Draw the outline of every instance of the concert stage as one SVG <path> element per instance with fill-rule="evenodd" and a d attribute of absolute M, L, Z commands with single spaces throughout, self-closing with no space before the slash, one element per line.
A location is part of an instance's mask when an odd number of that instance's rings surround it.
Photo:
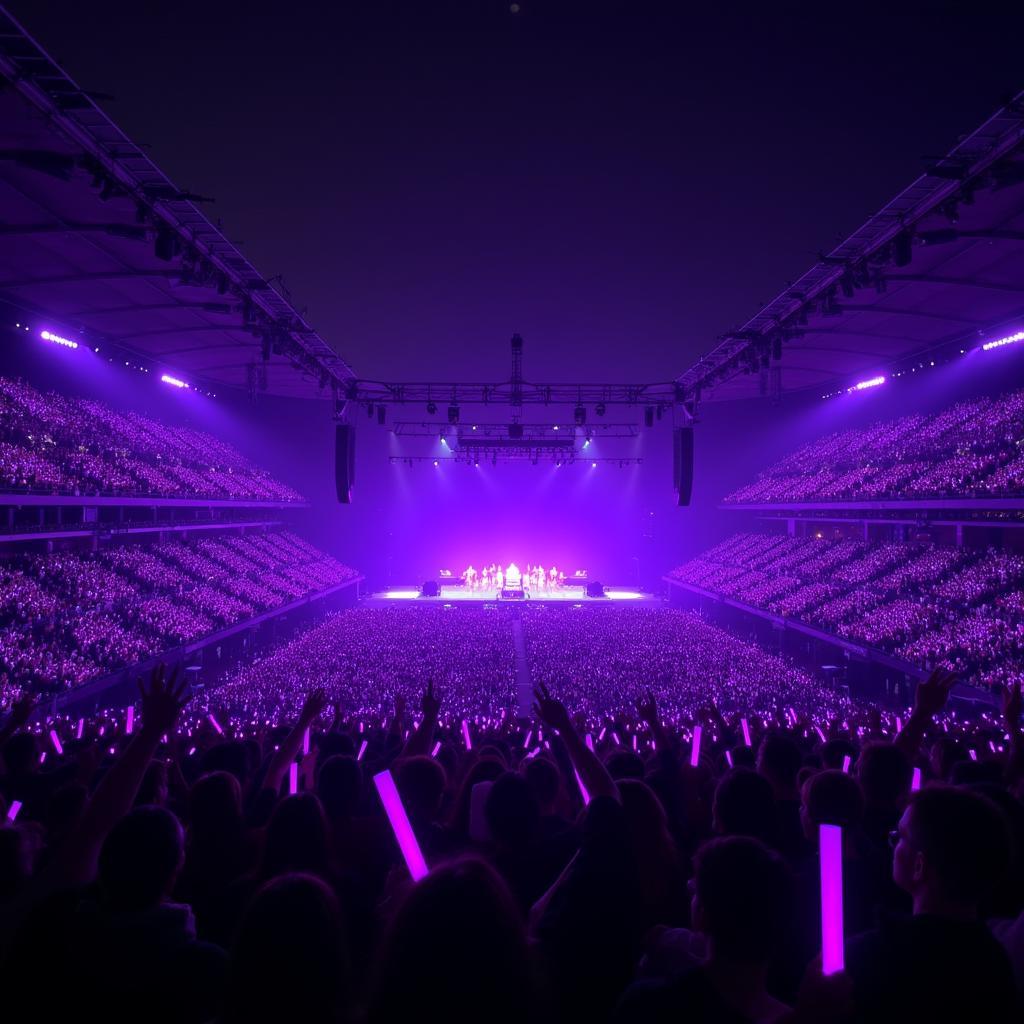
<path fill-rule="evenodd" d="M 496 590 L 470 590 L 461 586 L 441 586 L 437 597 L 422 597 L 419 586 L 396 587 L 372 594 L 364 601 L 380 604 L 405 601 L 427 604 L 484 604 L 521 605 L 525 604 L 578 605 L 656 604 L 663 605 L 664 601 L 661 597 L 632 588 L 605 587 L 605 597 L 588 597 L 585 587 L 566 586 L 555 590 L 546 591 L 540 596 L 525 596 L 521 598 L 502 598 Z"/>

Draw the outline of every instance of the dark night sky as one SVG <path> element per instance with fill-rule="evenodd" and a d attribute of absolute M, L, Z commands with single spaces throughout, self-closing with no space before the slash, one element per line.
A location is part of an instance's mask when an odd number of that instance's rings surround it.
<path fill-rule="evenodd" d="M 1024 18 L 984 4 L 961 5 L 716 4 L 696 15 L 680 3 L 522 1 L 518 15 L 499 1 L 251 4 L 16 0 L 8 6 L 85 87 L 116 96 L 105 108 L 182 186 L 217 198 L 211 210 L 266 275 L 283 273 L 296 301 L 362 376 L 392 379 L 481 379 L 505 376 L 508 336 L 519 330 L 527 340 L 527 376 L 534 379 L 657 380 L 676 376 L 722 332 L 740 322 L 919 173 L 922 155 L 942 153 L 1021 85 L 1019 50 Z"/>

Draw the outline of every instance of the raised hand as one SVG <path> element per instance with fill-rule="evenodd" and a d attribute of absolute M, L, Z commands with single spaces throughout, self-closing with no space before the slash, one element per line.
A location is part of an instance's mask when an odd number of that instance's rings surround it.
<path fill-rule="evenodd" d="M 534 691 L 535 702 L 534 711 L 544 724 L 555 729 L 561 733 L 573 731 L 571 719 L 565 706 L 559 701 L 552 697 L 544 684 L 538 684 Z"/>
<path fill-rule="evenodd" d="M 940 667 L 935 669 L 927 679 L 919 683 L 915 692 L 914 709 L 914 716 L 931 719 L 943 709 L 947 701 L 950 691 L 957 681 L 957 675 Z"/>
<path fill-rule="evenodd" d="M 190 698 L 186 693 L 186 684 L 183 677 L 180 664 L 173 669 L 168 677 L 165 664 L 158 664 L 150 676 L 148 692 L 144 687 L 140 679 L 139 686 L 142 708 L 142 728 L 148 732 L 162 735 L 171 731 L 174 727 L 181 710 Z"/>
<path fill-rule="evenodd" d="M 656 700 L 652 693 L 649 691 L 644 694 L 643 699 L 636 701 L 636 708 L 639 718 L 650 726 L 654 727 L 658 721 L 658 716 Z"/>
<path fill-rule="evenodd" d="M 323 689 L 315 689 L 307 696 L 300 713 L 300 720 L 307 726 L 319 717 L 327 705 L 327 700 L 326 695 Z"/>
<path fill-rule="evenodd" d="M 424 719 L 436 720 L 440 711 L 441 703 L 440 695 L 434 693 L 434 682 L 431 678 L 428 682 L 428 686 L 423 696 L 421 707 Z"/>

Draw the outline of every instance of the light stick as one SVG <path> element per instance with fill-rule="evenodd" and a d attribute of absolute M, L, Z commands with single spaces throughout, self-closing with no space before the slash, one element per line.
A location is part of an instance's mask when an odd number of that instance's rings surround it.
<path fill-rule="evenodd" d="M 911 791 L 915 792 L 920 790 L 922 781 L 922 769 L 914 766 L 912 776 Z"/>
<path fill-rule="evenodd" d="M 431 755 L 432 758 L 436 758 L 440 750 L 442 745 L 441 741 L 437 741 L 434 746 Z"/>
<path fill-rule="evenodd" d="M 842 771 L 845 773 L 849 773 L 851 765 L 851 755 L 844 755 L 842 765 Z"/>
<path fill-rule="evenodd" d="M 49 737 L 54 749 L 58 756 L 63 755 L 63 748 L 60 740 L 55 730 L 51 729 L 49 733 Z"/>
<path fill-rule="evenodd" d="M 472 751 L 472 743 L 469 729 L 467 721 L 463 719 L 461 724 L 464 741 L 467 751 Z"/>
<path fill-rule="evenodd" d="M 223 729 L 220 725 L 213 713 L 208 714 L 208 719 L 213 727 L 219 735 L 223 735 Z"/>
<path fill-rule="evenodd" d="M 632 739 L 632 747 L 635 752 L 637 749 L 638 743 L 636 734 L 633 734 Z"/>
<path fill-rule="evenodd" d="M 133 734 L 134 722 L 134 706 L 129 704 L 126 714 L 126 734 Z"/>
<path fill-rule="evenodd" d="M 585 806 L 589 805 L 590 800 L 590 796 L 577 770 L 574 767 L 574 773 L 576 778 L 583 802 Z"/>
<path fill-rule="evenodd" d="M 594 751 L 594 743 L 592 735 L 588 732 L 585 737 L 585 742 L 588 749 L 592 752 Z"/>
<path fill-rule="evenodd" d="M 896 719 L 897 733 L 901 732 L 903 727 L 902 720 L 900 714 L 895 716 Z"/>
<path fill-rule="evenodd" d="M 824 743 L 826 742 L 826 738 L 824 733 L 820 726 L 816 725 L 814 727 L 817 734 L 821 742 Z"/>
<path fill-rule="evenodd" d="M 821 824 L 819 828 L 822 950 L 822 973 L 827 976 L 842 971 L 844 966 L 843 902 L 842 828 L 835 825 Z"/>
<path fill-rule="evenodd" d="M 80 718 L 78 722 L 76 735 L 76 739 L 81 740 L 83 735 L 84 725 L 84 718 Z"/>
<path fill-rule="evenodd" d="M 603 741 L 607 731 L 607 727 L 603 726 L 600 731 L 598 737 L 598 742 Z"/>
<path fill-rule="evenodd" d="M 369 742 L 365 739 L 361 741 L 361 745 L 357 754 L 357 761 L 361 761 L 366 751 Z"/>
<path fill-rule="evenodd" d="M 977 758 L 977 753 L 975 749 L 972 748 L 968 750 L 969 756 L 972 761 L 977 761 L 978 757 Z"/>
<path fill-rule="evenodd" d="M 374 775 L 374 782 L 409 872 L 414 881 L 419 881 L 428 874 L 428 869 L 390 771 L 386 770 Z"/>
<path fill-rule="evenodd" d="M 699 763 L 702 729 L 701 725 L 694 725 L 690 759 L 690 766 L 697 767 Z"/>
<path fill-rule="evenodd" d="M 752 747 L 748 721 L 746 718 L 741 718 L 741 727 L 744 743 L 747 748 Z"/>
<path fill-rule="evenodd" d="M 293 761 L 289 767 L 289 795 L 295 795 L 298 791 L 298 763 Z"/>
<path fill-rule="evenodd" d="M 309 755 L 310 749 L 310 729 L 306 728 L 304 732 L 302 746 L 302 750 L 303 756 Z"/>
<path fill-rule="evenodd" d="M 613 732 L 612 735 L 613 740 L 616 745 L 621 745 L 621 741 L 620 738 L 616 732 Z"/>
<path fill-rule="evenodd" d="M 22 802 L 17 800 L 13 800 L 10 805 L 7 812 L 7 820 L 11 822 L 15 821 L 22 807 Z"/>
<path fill-rule="evenodd" d="M 533 731 L 531 728 L 527 733 L 523 745 L 523 750 L 529 749 L 531 740 L 533 735 Z"/>
<path fill-rule="evenodd" d="M 726 750 L 725 753 L 725 757 L 727 764 L 730 769 L 734 767 L 733 758 L 730 751 Z"/>

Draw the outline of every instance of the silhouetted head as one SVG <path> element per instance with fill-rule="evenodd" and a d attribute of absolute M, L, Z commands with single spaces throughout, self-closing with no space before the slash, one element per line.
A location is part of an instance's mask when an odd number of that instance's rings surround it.
<path fill-rule="evenodd" d="M 511 848 L 524 848 L 529 846 L 537 836 L 540 819 L 540 811 L 534 791 L 526 779 L 516 773 L 508 772 L 499 777 L 490 788 L 484 806 L 484 815 L 492 837 L 498 844 Z"/>
<path fill-rule="evenodd" d="M 332 819 L 348 819 L 355 813 L 360 798 L 362 779 L 360 766 L 353 756 L 333 755 L 321 764 L 317 778 L 317 791 L 327 816 Z"/>
<path fill-rule="evenodd" d="M 762 739 L 758 752 L 757 769 L 771 784 L 777 798 L 787 796 L 796 790 L 797 776 L 802 764 L 802 756 L 799 748 L 792 738 L 784 734 L 771 732 Z"/>
<path fill-rule="evenodd" d="M 724 835 L 750 836 L 770 843 L 774 835 L 776 820 L 774 795 L 771 784 L 765 777 L 748 768 L 735 768 L 721 779 L 716 787 L 713 803 L 713 826 L 716 833 Z"/>
<path fill-rule="evenodd" d="M 104 842 L 99 856 L 99 878 L 108 906 L 117 911 L 133 911 L 149 909 L 159 904 L 171 890 L 183 863 L 184 855 L 183 832 L 177 818 L 170 812 L 160 807 L 142 806 L 134 809 L 114 826 Z"/>
<path fill-rule="evenodd" d="M 439 813 L 447 781 L 445 771 L 438 762 L 428 756 L 418 756 L 405 759 L 398 764 L 395 774 L 396 787 L 412 824 L 425 825 L 433 822 Z"/>
<path fill-rule="evenodd" d="M 266 883 L 253 898 L 240 923 L 231 952 L 227 998 L 223 1018 L 226 1024 L 252 1024 L 256 1022 L 319 1021 L 332 1024 L 346 1020 L 350 995 L 350 968 L 341 910 L 331 889 L 319 879 L 305 874 L 285 874 Z"/>
<path fill-rule="evenodd" d="M 830 770 L 817 773 L 807 780 L 802 787 L 801 819 L 806 837 L 811 840 L 816 839 L 819 825 L 824 824 L 840 825 L 846 831 L 858 830 L 863 822 L 864 802 L 860 788 L 856 780 L 842 771 Z"/>
<path fill-rule="evenodd" d="M 890 743 L 882 741 L 875 741 L 865 745 L 857 761 L 856 774 L 864 795 L 865 803 L 868 807 L 881 808 L 901 808 L 909 796 L 913 773 L 913 768 L 909 760 L 902 750 Z"/>
<path fill-rule="evenodd" d="M 291 872 L 304 872 L 325 876 L 329 871 L 328 839 L 326 821 L 319 799 L 312 792 L 288 796 L 276 806 L 267 828 L 261 874 L 266 879 Z"/>

